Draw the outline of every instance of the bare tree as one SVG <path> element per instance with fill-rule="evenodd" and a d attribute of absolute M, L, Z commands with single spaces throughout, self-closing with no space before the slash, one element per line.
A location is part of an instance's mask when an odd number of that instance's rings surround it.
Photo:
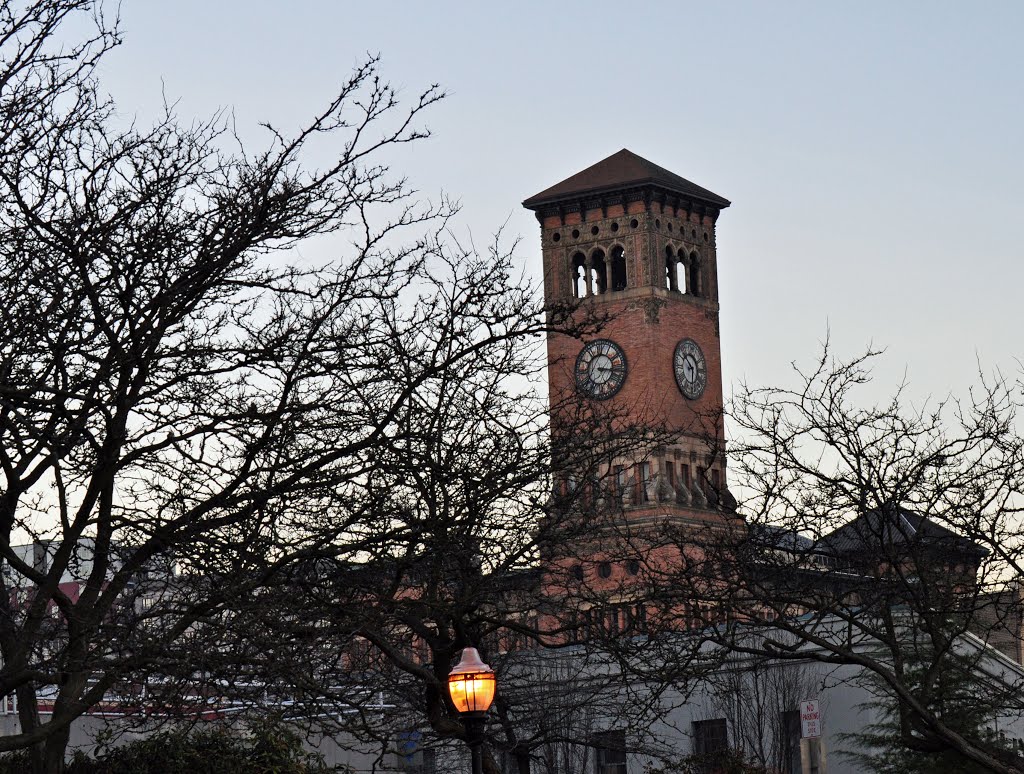
<path fill-rule="evenodd" d="M 601 322 L 541 305 L 500 244 L 481 255 L 444 235 L 450 206 L 424 207 L 385 167 L 387 147 L 424 137 L 419 114 L 443 96 L 434 86 L 404 109 L 371 61 L 356 70 L 327 107 L 292 137 L 269 127 L 269 146 L 252 154 L 222 119 L 183 124 L 170 110 L 152 127 L 123 126 L 96 81 L 96 64 L 119 39 L 118 27 L 90 0 L 38 0 L 23 7 L 2 3 L 0 49 L 0 284 L 6 300 L 0 333 L 0 554 L 3 560 L 0 626 L 0 694 L 16 693 L 22 732 L 0 739 L 0 751 L 31 747 L 35 771 L 61 771 L 71 723 L 98 706 L 195 717 L 206 707 L 253 707 L 301 721 L 330 720 L 358 740 L 394 741 L 394 730 L 424 726 L 439 740 L 466 736 L 443 690 L 448 670 L 463 646 L 477 645 L 504 670 L 504 653 L 529 646 L 563 647 L 579 623 L 544 605 L 554 588 L 573 582 L 568 565 L 541 570 L 545 551 L 593 528 L 572 509 L 579 492 L 556 490 L 565 470 L 587 472 L 618 449 L 652 441 L 650 434 L 594 415 L 575 429 L 577 443 L 551 450 L 546 405 L 537 395 L 540 334 L 555 329 L 577 334 Z M 352 243 L 343 257 L 322 266 L 289 267 L 287 249 L 310 236 L 341 233 Z M 508 692 L 495 748 L 523 726 L 522 693 Z M 340 153 L 324 170 L 303 167 L 305 148 L 327 135 Z M 92 19 L 94 34 L 78 44 L 64 40 L 65 21 Z M 527 759 L 545 738 L 536 725 L 528 733 Z M 389 712 L 386 727 L 378 723 L 383 696 Z"/>
<path fill-rule="evenodd" d="M 684 560 L 678 571 L 661 575 L 662 591 L 705 603 L 714 613 L 700 629 L 701 636 L 721 651 L 783 661 L 808 659 L 860 668 L 893 704 L 898 722 L 893 732 L 899 744 L 920 752 L 946 751 L 997 772 L 1024 771 L 1024 761 L 982 735 L 958 725 L 948 706 L 948 686 L 970 686 L 974 699 L 1005 719 L 1021 717 L 1021 680 L 984 645 L 995 620 L 1010 621 L 1005 594 L 992 595 L 1020 573 L 1024 534 L 1019 517 L 1024 477 L 1024 442 L 1017 426 L 1020 387 L 1004 380 L 981 380 L 967 401 L 949 400 L 915 410 L 901 390 L 880 404 L 860 403 L 875 352 L 846 363 L 833 361 L 827 348 L 810 372 L 799 372 L 795 388 L 742 389 L 727 420 L 736 437 L 730 450 L 732 481 L 740 495 L 741 530 L 680 530 L 675 537 Z M 998 615 L 992 613 L 997 598 L 1002 606 Z"/>
<path fill-rule="evenodd" d="M 708 681 L 714 693 L 714 706 L 722 716 L 727 718 L 735 736 L 731 743 L 746 759 L 768 771 L 791 772 L 793 755 L 799 752 L 791 744 L 787 723 L 788 713 L 796 713 L 800 701 L 818 694 L 818 682 L 807 664 L 779 662 L 754 658 L 735 657 L 728 660 Z"/>
<path fill-rule="evenodd" d="M 17 694 L 22 733 L 0 739 L 0 750 L 32 746 L 36 771 L 59 771 L 74 718 L 115 697 L 138 703 L 142 684 L 150 707 L 217 696 L 330 694 L 334 676 L 351 686 L 351 642 L 367 642 L 400 671 L 426 677 L 428 717 L 444 729 L 437 697 L 450 654 L 525 615 L 526 605 L 503 610 L 479 601 L 480 578 L 504 567 L 520 572 L 537 558 L 528 515 L 547 495 L 537 404 L 506 412 L 518 399 L 498 377 L 522 372 L 521 340 L 551 326 L 500 250 L 483 256 L 438 241 L 449 207 L 421 207 L 385 167 L 387 147 L 423 137 L 418 115 L 443 95 L 433 86 L 403 109 L 371 60 L 352 74 L 335 99 L 294 137 L 270 129 L 268 148 L 250 154 L 222 120 L 184 124 L 170 111 L 152 127 L 122 126 L 96 80 L 96 63 L 118 40 L 117 27 L 89 0 L 40 0 L 0 6 L 0 251 L 0 286 L 6 300 L 0 333 L 0 553 L 3 557 L 0 692 Z M 285 250 L 304 238 L 341 231 L 353 242 L 345 257 L 323 266 L 289 267 Z M 290 635 L 272 650 L 238 635 L 261 616 Z M 326 134 L 340 153 L 324 170 L 301 165 L 305 146 Z M 397 644 L 410 633 L 430 647 L 431 661 L 408 660 Z M 64 40 L 65 21 L 92 18 L 94 34 L 78 44 Z M 309 670 L 267 671 L 269 656 L 287 649 Z M 326 602 L 308 616 L 294 597 L 302 579 Z M 368 587 L 390 620 L 367 621 Z M 437 444 L 432 422 L 458 431 L 448 447 Z"/>
<path fill-rule="evenodd" d="M 456 337 L 464 347 L 476 341 L 473 352 L 410 391 L 411 398 L 397 411 L 393 430 L 368 449 L 345 497 L 332 501 L 333 520 L 368 526 L 359 539 L 333 543 L 275 578 L 278 602 L 256 599 L 230 622 L 235 633 L 246 626 L 248 647 L 266 654 L 265 674 L 301 671 L 286 678 L 293 715 L 377 744 L 384 755 L 393 752 L 397 735 L 415 732 L 423 745 L 442 745 L 467 734 L 447 696 L 446 675 L 464 647 L 477 646 L 501 677 L 485 758 L 486 770 L 497 771 L 502 751 L 525 773 L 557 749 L 583 755 L 593 743 L 593 728 L 572 718 L 598 718 L 606 724 L 624 715 L 615 704 L 626 682 L 594 630 L 581 639 L 582 620 L 567 602 L 581 598 L 568 592 L 580 585 L 571 565 L 551 561 L 555 547 L 580 543 L 596 526 L 581 516 L 585 495 L 561 486 L 569 472 L 583 476 L 601 469 L 607 456 L 625 453 L 649 442 L 650 432 L 606 421 L 579 422 L 576 441 L 553 454 L 548 428 L 548 407 L 537 388 L 544 365 L 540 336 L 494 334 L 497 318 L 513 319 L 520 334 L 545 332 L 561 322 L 563 331 L 585 330 L 601 321 L 569 321 L 550 308 L 542 319 L 526 290 L 513 293 L 512 256 L 495 249 L 484 259 L 436 264 L 429 277 L 437 292 L 422 313 L 431 326 L 409 338 L 394 330 L 380 359 L 378 378 L 399 388 L 420 372 L 420 361 L 435 362 Z M 573 691 L 565 681 L 561 650 L 571 651 L 572 669 L 586 673 L 585 687 Z M 636 715 L 649 715 L 656 703 L 648 690 L 643 701 L 623 704 Z M 225 661 L 225 681 L 238 671 L 234 659 Z M 539 699 L 556 693 L 561 697 L 557 709 Z M 606 590 L 590 595 L 588 606 L 612 593 Z M 390 703 L 385 717 L 378 711 L 381 695 Z"/>

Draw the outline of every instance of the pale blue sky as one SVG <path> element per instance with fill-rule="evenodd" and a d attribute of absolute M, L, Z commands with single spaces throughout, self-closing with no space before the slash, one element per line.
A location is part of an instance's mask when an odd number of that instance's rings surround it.
<path fill-rule="evenodd" d="M 121 8 L 127 42 L 106 64 L 103 78 L 126 114 L 151 115 L 161 102 L 161 89 L 180 101 L 179 114 L 205 116 L 219 107 L 232 107 L 242 128 L 266 120 L 291 128 L 322 105 L 366 52 L 380 52 L 383 72 L 410 97 L 434 81 L 451 93 L 427 118 L 434 138 L 393 156 L 394 166 L 431 198 L 443 189 L 465 204 L 458 228 L 482 245 L 499 226 L 524 237 L 519 253 L 532 274 L 539 274 L 538 228 L 520 200 L 625 147 L 734 201 L 718 222 L 725 383 L 744 377 L 756 382 L 779 382 L 789 361 L 810 359 L 829 326 L 840 353 L 853 354 L 870 341 L 890 350 L 879 377 L 891 385 L 907 372 L 914 395 L 962 391 L 972 380 L 978 363 L 1014 374 L 1022 357 L 1020 292 L 1024 284 L 1024 217 L 1023 3 L 877 2 L 843 3 L 802 2 L 492 3 L 352 3 L 326 0 L 176 0 L 169 2 L 126 0 Z"/>

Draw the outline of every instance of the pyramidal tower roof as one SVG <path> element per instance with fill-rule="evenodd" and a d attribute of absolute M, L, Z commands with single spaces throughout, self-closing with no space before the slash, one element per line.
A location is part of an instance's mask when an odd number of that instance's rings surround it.
<path fill-rule="evenodd" d="M 602 194 L 640 188 L 658 189 L 662 192 L 686 199 L 698 201 L 716 209 L 723 209 L 731 204 L 728 200 L 627 150 L 623 149 L 610 156 L 523 201 L 523 206 L 534 210 L 559 203 L 588 198 L 600 198 Z"/>

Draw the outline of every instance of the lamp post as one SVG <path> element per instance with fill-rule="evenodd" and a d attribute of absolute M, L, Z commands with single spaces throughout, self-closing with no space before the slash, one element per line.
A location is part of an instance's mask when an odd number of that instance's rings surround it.
<path fill-rule="evenodd" d="M 494 698 L 496 687 L 496 678 L 493 670 L 481 660 L 477 649 L 469 647 L 463 650 L 460 662 L 451 670 L 448 679 L 449 694 L 466 727 L 467 741 L 471 752 L 472 774 L 482 774 L 482 759 L 481 754 L 485 717 Z"/>

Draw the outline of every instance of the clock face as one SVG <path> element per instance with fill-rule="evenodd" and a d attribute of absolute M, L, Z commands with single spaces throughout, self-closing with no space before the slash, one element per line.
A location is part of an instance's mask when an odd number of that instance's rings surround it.
<path fill-rule="evenodd" d="M 586 344 L 577 358 L 575 368 L 575 377 L 577 388 L 587 396 L 598 399 L 610 398 L 617 393 L 624 383 L 627 373 L 627 366 L 624 352 L 618 345 L 608 339 L 599 339 Z"/>
<path fill-rule="evenodd" d="M 680 390 L 685 397 L 691 399 L 699 398 L 703 394 L 707 381 L 707 369 L 704 356 L 698 344 L 690 339 L 683 339 L 676 345 L 673 361 L 674 375 Z"/>

